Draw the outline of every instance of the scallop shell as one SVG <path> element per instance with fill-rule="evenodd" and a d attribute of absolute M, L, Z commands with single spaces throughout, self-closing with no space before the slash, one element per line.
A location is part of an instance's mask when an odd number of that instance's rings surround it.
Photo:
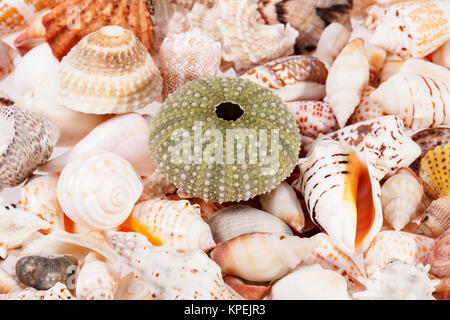
<path fill-rule="evenodd" d="M 160 96 L 162 87 L 162 77 L 152 58 L 138 38 L 129 30 L 116 26 L 107 26 L 88 35 L 77 44 L 61 62 L 60 71 L 61 88 L 59 94 L 59 102 L 64 106 L 72 110 L 95 114 L 124 113 L 140 109 L 144 107 Z"/>
<path fill-rule="evenodd" d="M 318 265 L 303 265 L 298 267 L 288 274 L 273 284 L 269 297 L 273 300 L 350 300 L 347 290 L 347 283 L 344 277 L 337 272 L 325 269 Z"/>
<path fill-rule="evenodd" d="M 287 182 L 283 181 L 279 186 L 270 192 L 260 196 L 259 199 L 262 205 L 262 209 L 270 213 L 279 218 L 291 227 L 291 228 L 300 233 L 305 225 L 305 219 L 301 204 L 294 190 Z"/>
<path fill-rule="evenodd" d="M 173 300 L 214 299 L 241 299 L 238 295 L 223 282 L 220 267 L 213 261 L 201 250 L 196 250 L 187 254 L 178 252 L 171 248 L 165 247 L 153 247 L 143 235 L 131 232 L 115 232 L 109 231 L 107 234 L 108 243 L 126 262 L 130 266 L 136 271 L 140 279 L 144 280 L 147 284 L 153 299 Z"/>
<path fill-rule="evenodd" d="M 399 72 L 420 74 L 419 75 L 430 78 L 434 80 L 439 80 L 446 83 L 450 83 L 450 70 L 449 70 L 434 63 L 421 59 L 407 59 L 401 66 Z"/>
<path fill-rule="evenodd" d="M 430 273 L 440 278 L 447 278 L 450 276 L 449 259 L 450 233 L 450 229 L 448 229 L 443 233 L 436 239 L 434 241 L 428 249 L 423 262 L 424 266 L 429 264 L 431 266 Z"/>
<path fill-rule="evenodd" d="M 299 33 L 289 25 L 278 24 L 269 26 L 259 22 L 258 18 L 257 4 L 250 0 L 235 1 L 233 0 L 218 0 L 221 10 L 221 18 L 216 22 L 223 36 L 223 59 L 229 62 L 233 62 L 237 72 L 244 71 L 261 64 L 293 53 L 295 41 Z"/>
<path fill-rule="evenodd" d="M 289 110 L 293 115 L 296 121 L 302 135 L 315 139 L 321 134 L 327 134 L 336 131 L 339 127 L 332 109 L 329 103 L 321 101 L 297 101 L 295 102 L 288 102 L 287 105 Z"/>
<path fill-rule="evenodd" d="M 88 154 L 72 161 L 64 167 L 59 179 L 57 189 L 58 200 L 66 215 L 73 221 L 88 229 L 101 230 L 114 229 L 126 220 L 131 213 L 136 202 L 139 198 L 143 190 L 142 182 L 129 162 L 115 154 L 104 151 Z"/>
<path fill-rule="evenodd" d="M 297 265 L 301 258 L 306 256 L 318 245 L 318 241 L 314 239 L 301 238 L 294 236 L 289 236 L 266 233 L 252 233 L 242 235 L 221 243 L 211 252 L 211 258 L 219 264 L 223 273 L 236 276 L 246 280 L 260 282 L 276 280 L 282 277 Z"/>
<path fill-rule="evenodd" d="M 404 58 L 421 58 L 436 50 L 448 40 L 450 39 L 450 5 L 448 1 L 444 0 L 432 0 L 428 1 L 412 1 L 404 2 L 393 5 L 388 8 L 380 24 L 377 28 L 371 40 L 372 44 L 377 45 Z"/>
<path fill-rule="evenodd" d="M 168 194 L 170 194 L 176 191 L 176 187 L 172 184 L 169 181 L 159 170 L 155 170 L 152 174 L 142 179 L 143 187 L 143 192 L 138 202 L 142 202 L 153 199 L 165 197 Z"/>
<path fill-rule="evenodd" d="M 138 173 L 143 176 L 149 176 L 155 171 L 156 165 L 150 155 L 148 146 L 149 124 L 152 120 L 150 116 L 145 116 L 135 113 L 120 115 L 113 118 L 102 123 L 94 129 L 71 149 L 64 154 L 51 160 L 41 167 L 40 170 L 52 173 L 61 172 L 64 167 L 71 161 L 77 159 L 86 154 L 100 150 L 110 151 L 122 157 L 129 162 Z"/>
<path fill-rule="evenodd" d="M 347 44 L 337 57 L 330 69 L 326 84 L 327 101 L 330 103 L 341 129 L 346 123 L 360 102 L 363 90 L 368 85 L 370 72 L 369 74 L 370 67 L 364 51 L 364 40 L 357 38 Z"/>
<path fill-rule="evenodd" d="M 127 231 L 131 231 L 140 233 L 146 236 L 153 245 L 158 246 L 162 245 L 171 247 L 183 252 L 190 252 L 197 249 L 206 250 L 212 249 L 215 245 L 210 228 L 207 223 L 202 220 L 199 206 L 190 204 L 187 200 L 174 201 L 166 200 L 149 200 L 140 203 L 135 206 L 129 219 L 125 222 L 123 228 Z"/>
<path fill-rule="evenodd" d="M 60 282 L 58 282 L 51 288 L 45 291 L 41 290 L 39 291 L 33 288 L 27 288 L 19 292 L 15 292 L 11 295 L 9 297 L 10 300 L 76 300 L 76 298 L 72 295 L 67 286 Z"/>
<path fill-rule="evenodd" d="M 417 264 L 422 262 L 428 249 L 433 241 L 433 239 L 419 235 L 401 231 L 386 230 L 378 233 L 365 253 L 364 263 L 367 269 L 371 266 L 377 266 L 381 268 L 394 259 L 402 261 L 409 264 Z"/>
<path fill-rule="evenodd" d="M 432 150 L 428 151 L 424 158 L 422 158 L 419 172 L 419 176 L 422 180 L 424 185 L 424 189 L 427 194 L 434 199 L 437 199 L 441 197 L 450 195 L 450 143 L 442 146 L 438 146 Z"/>
<path fill-rule="evenodd" d="M 163 88 L 162 95 L 163 99 L 187 82 L 201 78 L 207 78 L 214 77 L 219 69 L 222 57 L 222 49 L 220 43 L 205 35 L 198 29 L 194 30 L 172 36 L 166 37 L 161 46 L 159 53 L 159 66 L 163 80 Z"/>
<path fill-rule="evenodd" d="M 58 177 L 51 175 L 46 176 L 32 176 L 20 190 L 21 202 L 25 210 L 48 222 L 51 225 L 50 232 L 58 229 L 64 230 L 64 213 L 57 200 L 57 189 Z"/>
<path fill-rule="evenodd" d="M 0 155 L 1 170 L 0 171 L 0 187 L 12 187 L 20 185 L 29 176 L 41 165 L 49 159 L 59 137 L 59 130 L 48 120 L 32 112 L 24 110 L 15 106 L 1 108 L 0 116 L 2 136 L 1 138 Z"/>
<path fill-rule="evenodd" d="M 339 54 L 347 43 L 350 37 L 350 32 L 343 25 L 336 22 L 333 22 L 324 29 L 317 44 L 317 48 L 313 55 L 330 66 L 331 66 Z"/>
<path fill-rule="evenodd" d="M 450 196 L 444 196 L 444 197 L 434 200 L 426 210 L 421 220 L 421 222 L 418 228 L 419 231 L 427 236 L 432 237 L 436 237 L 440 235 L 450 228 Z"/>
<path fill-rule="evenodd" d="M 371 98 L 371 94 L 377 89 L 371 86 L 367 86 L 363 91 L 360 103 L 356 108 L 352 115 L 349 119 L 349 124 L 353 124 L 364 121 L 369 120 L 376 119 L 384 115 L 381 105 L 377 103 Z"/>
<path fill-rule="evenodd" d="M 246 300 L 263 300 L 267 296 L 270 291 L 271 285 L 269 284 L 257 284 L 252 282 L 248 282 L 236 277 L 227 275 L 223 277 L 224 282 L 228 285 Z"/>
<path fill-rule="evenodd" d="M 439 65 L 448 69 L 450 69 L 450 40 L 447 41 L 447 42 L 434 52 L 432 56 L 432 60 L 434 63 Z"/>
<path fill-rule="evenodd" d="M 221 209 L 211 216 L 207 221 L 207 222 L 211 229 L 215 241 L 218 243 L 224 242 L 241 235 L 257 232 L 264 232 L 289 236 L 293 235 L 293 234 L 288 225 L 276 217 L 266 212 L 248 206 L 240 205 L 236 205 Z"/>
<path fill-rule="evenodd" d="M 45 37 L 51 48 L 55 57 L 60 60 L 83 38 L 89 34 L 94 32 L 105 26 L 115 25 L 125 28 L 133 32 L 143 44 L 148 51 L 150 51 L 154 37 L 154 32 L 151 17 L 145 0 L 98 0 L 94 1 L 86 0 L 61 0 L 43 19 L 43 23 L 45 27 L 46 31 Z"/>
<path fill-rule="evenodd" d="M 7 77 L 14 69 L 14 60 L 17 54 L 16 53 L 14 49 L 4 42 L 0 40 L 0 81 Z"/>
<path fill-rule="evenodd" d="M 325 83 L 327 78 L 328 72 L 325 64 L 318 59 L 312 56 L 289 56 L 280 58 L 249 70 L 239 77 L 252 81 L 270 89 L 280 97 L 284 102 L 302 100 L 322 100 L 325 96 Z"/>

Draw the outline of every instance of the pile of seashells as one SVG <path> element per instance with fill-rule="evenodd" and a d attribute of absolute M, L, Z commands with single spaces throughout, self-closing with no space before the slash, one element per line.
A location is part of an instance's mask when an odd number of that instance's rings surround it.
<path fill-rule="evenodd" d="M 0 299 L 74 300 L 79 299 L 290 299 L 450 299 L 450 0 L 13 0 L 0 0 L 0 88 L 9 88 L 0 93 L 0 188 L 17 189 L 21 201 L 0 200 Z M 278 145 L 275 172 L 273 157 L 264 163 L 192 162 L 177 162 L 169 158 L 178 140 L 171 139 L 180 129 L 185 143 L 195 142 L 198 123 L 203 123 L 203 130 L 212 134 L 200 138 L 200 146 L 220 157 L 234 147 L 234 140 L 219 148 L 218 137 L 232 129 L 270 131 L 270 146 Z M 252 135 L 237 145 L 238 152 L 252 156 Z"/>

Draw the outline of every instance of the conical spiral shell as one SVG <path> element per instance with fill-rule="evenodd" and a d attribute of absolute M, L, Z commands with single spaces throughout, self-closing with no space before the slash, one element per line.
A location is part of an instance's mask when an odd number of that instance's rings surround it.
<path fill-rule="evenodd" d="M 431 202 L 430 206 L 426 209 L 419 226 L 418 231 L 430 237 L 435 237 L 439 236 L 443 233 L 450 228 L 450 196 L 445 196 Z"/>
<path fill-rule="evenodd" d="M 107 26 L 85 37 L 62 59 L 60 69 L 61 88 L 58 101 L 65 107 L 78 111 L 97 114 L 124 113 L 140 109 L 144 107 L 160 96 L 162 87 L 162 77 L 152 58 L 138 38 L 129 30 L 116 26 Z"/>
<path fill-rule="evenodd" d="M 141 195 L 143 188 L 140 177 L 136 173 L 131 165 L 124 159 L 112 153 L 104 151 L 85 155 L 78 159 L 72 161 L 62 170 L 57 187 L 58 200 L 66 215 L 73 221 L 89 229 L 94 229 L 106 230 L 115 228 L 125 221 L 131 213 L 134 205 Z"/>
<path fill-rule="evenodd" d="M 441 197 L 450 195 L 450 143 L 442 146 L 438 146 L 432 150 L 427 152 L 427 154 L 422 158 L 419 171 L 419 176 L 422 180 L 424 185 L 424 189 L 427 194 L 434 199 L 437 199 Z"/>

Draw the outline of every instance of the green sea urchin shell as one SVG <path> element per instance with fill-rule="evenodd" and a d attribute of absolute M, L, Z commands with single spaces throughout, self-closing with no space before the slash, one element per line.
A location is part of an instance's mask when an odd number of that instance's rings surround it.
<path fill-rule="evenodd" d="M 269 90 L 248 80 L 232 78 L 212 78 L 196 80 L 188 83 L 169 96 L 152 122 L 150 136 L 150 150 L 161 172 L 176 186 L 187 193 L 205 200 L 222 203 L 246 200 L 272 190 L 291 173 L 296 166 L 300 149 L 300 135 L 295 120 L 281 99 Z"/>

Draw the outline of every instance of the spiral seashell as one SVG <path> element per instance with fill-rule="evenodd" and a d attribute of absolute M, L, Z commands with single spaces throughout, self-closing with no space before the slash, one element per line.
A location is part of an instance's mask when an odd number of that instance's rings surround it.
<path fill-rule="evenodd" d="M 315 57 L 311 56 L 289 56 L 274 60 L 265 64 L 251 69 L 244 73 L 240 78 L 247 79 L 272 90 L 276 94 L 285 102 L 301 100 L 322 100 L 325 96 L 325 83 L 327 78 L 328 72 L 325 64 Z"/>
<path fill-rule="evenodd" d="M 450 233 L 450 229 L 448 229 L 438 237 L 434 241 L 428 249 L 423 262 L 424 266 L 429 264 L 431 266 L 430 273 L 440 278 L 447 278 L 450 276 L 449 259 Z"/>
<path fill-rule="evenodd" d="M 419 176 L 423 182 L 425 193 L 433 199 L 437 199 L 444 196 L 450 196 L 450 169 L 449 165 L 450 161 L 450 144 L 445 144 L 447 145 L 438 146 L 427 152 L 425 156 L 421 159 L 419 172 Z"/>
<path fill-rule="evenodd" d="M 98 229 L 103 230 L 114 229 L 126 220 L 133 210 L 134 205 L 141 195 L 143 188 L 140 177 L 136 173 L 131 165 L 124 159 L 112 153 L 104 151 L 98 151 L 81 157 L 70 162 L 62 171 L 58 182 L 57 189 L 58 200 L 66 215 L 73 221 L 89 229 Z"/>
<path fill-rule="evenodd" d="M 168 246 L 184 252 L 190 252 L 197 249 L 206 250 L 212 249 L 215 245 L 210 228 L 207 223 L 202 220 L 199 206 L 190 204 L 187 200 L 176 201 L 164 200 L 150 200 L 140 203 L 135 206 L 130 217 L 124 224 L 121 229 L 140 233 L 146 236 L 151 243 L 156 246 Z"/>
<path fill-rule="evenodd" d="M 442 81 L 446 83 L 450 83 L 450 72 L 449 70 L 434 63 L 421 59 L 407 59 L 401 66 L 399 72 L 417 74 L 434 80 L 438 80 Z"/>
<path fill-rule="evenodd" d="M 450 40 L 447 41 L 447 42 L 434 52 L 432 56 L 432 60 L 434 63 L 439 65 L 448 69 L 450 69 Z"/>
<path fill-rule="evenodd" d="M 450 226 L 450 196 L 445 196 L 431 202 L 430 206 L 426 209 L 419 226 L 418 231 L 430 237 L 435 237 L 439 236 L 447 230 Z"/>
<path fill-rule="evenodd" d="M 217 245 L 210 254 L 211 258 L 220 266 L 223 273 L 236 276 L 246 280 L 260 282 L 276 280 L 282 277 L 297 265 L 301 258 L 306 256 L 318 245 L 318 241 L 314 239 L 301 238 L 294 236 L 288 236 L 256 232 L 258 233 L 244 234 Z"/>
<path fill-rule="evenodd" d="M 271 285 L 269 284 L 256 284 L 251 282 L 247 282 L 239 278 L 232 276 L 227 275 L 223 277 L 224 282 L 228 285 L 246 300 L 263 300 L 267 295 L 270 291 Z"/>
<path fill-rule="evenodd" d="M 376 103 L 371 97 L 371 95 L 376 89 L 371 86 L 367 86 L 363 91 L 360 104 L 356 107 L 355 111 L 349 119 L 349 124 L 354 124 L 358 122 L 362 122 L 363 121 L 376 119 L 384 115 L 383 110 L 380 104 Z"/>
<path fill-rule="evenodd" d="M 125 113 L 143 108 L 161 95 L 162 79 L 159 71 L 145 47 L 131 31 L 117 26 L 107 26 L 86 36 L 61 61 L 60 72 L 61 88 L 59 94 L 59 101 L 63 106 L 76 111 L 98 114 Z"/>
<path fill-rule="evenodd" d="M 364 88 L 368 85 L 369 79 L 369 64 L 364 51 L 364 40 L 357 38 L 347 44 L 337 57 L 330 69 L 326 84 L 326 89 L 327 99 L 333 110 L 340 127 L 343 128 L 357 106 L 359 105 Z"/>
<path fill-rule="evenodd" d="M 160 198 L 164 198 L 168 194 L 170 194 L 176 191 L 176 187 L 172 184 L 169 181 L 165 176 L 161 174 L 159 170 L 155 170 L 152 174 L 142 179 L 143 187 L 144 187 L 143 192 L 138 202 L 143 202 L 149 200 Z"/>
<path fill-rule="evenodd" d="M 12 187 L 20 185 L 29 176 L 41 165 L 49 159 L 59 137 L 59 130 L 49 121 L 32 112 L 27 111 L 15 106 L 1 108 L 0 115 L 1 129 L 0 162 L 0 187 Z"/>
<path fill-rule="evenodd" d="M 333 22 L 324 29 L 317 44 L 317 48 L 313 55 L 330 66 L 331 66 L 339 54 L 347 43 L 350 37 L 350 32 L 343 25 L 336 22 Z"/>
<path fill-rule="evenodd" d="M 120 279 L 115 295 L 114 300 L 152 300 L 154 299 L 151 295 L 149 287 L 145 281 L 138 278 L 133 271 L 126 276 Z"/>

